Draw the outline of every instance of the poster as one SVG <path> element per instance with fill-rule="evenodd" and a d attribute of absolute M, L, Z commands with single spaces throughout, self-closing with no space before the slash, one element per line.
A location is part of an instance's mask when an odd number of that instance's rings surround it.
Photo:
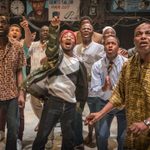
<path fill-rule="evenodd" d="M 79 21 L 80 13 L 80 0 L 49 0 L 49 20 L 51 20 L 53 16 L 59 16 L 60 20 L 63 21 Z"/>
<path fill-rule="evenodd" d="M 29 20 L 30 21 L 38 23 L 44 23 L 48 21 L 48 0 L 38 1 L 28 1 L 30 0 L 26 1 L 27 11 L 27 17 Z"/>
<path fill-rule="evenodd" d="M 150 0 L 112 0 L 111 11 L 114 12 L 150 12 Z"/>
<path fill-rule="evenodd" d="M 0 0 L 0 14 L 2 15 L 6 15 L 6 17 L 9 13 L 9 1 L 7 0 Z"/>

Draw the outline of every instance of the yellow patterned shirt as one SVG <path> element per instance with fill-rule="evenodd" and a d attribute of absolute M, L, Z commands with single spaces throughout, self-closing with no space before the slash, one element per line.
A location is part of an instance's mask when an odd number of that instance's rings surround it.
<path fill-rule="evenodd" d="M 116 107 L 118 107 L 124 104 L 126 109 L 127 123 L 128 128 L 132 123 L 139 122 L 140 122 L 149 117 L 150 117 L 150 63 L 145 63 L 141 64 L 140 58 L 138 54 L 134 55 L 129 61 L 124 64 L 120 77 L 119 81 L 116 87 L 113 92 L 111 99 L 110 97 L 110 102 Z M 150 148 L 150 130 L 146 131 L 148 132 L 143 133 L 139 136 L 138 137 L 131 134 L 127 133 L 125 147 L 126 147 L 133 150 L 133 149 L 140 150 L 149 150 Z"/>

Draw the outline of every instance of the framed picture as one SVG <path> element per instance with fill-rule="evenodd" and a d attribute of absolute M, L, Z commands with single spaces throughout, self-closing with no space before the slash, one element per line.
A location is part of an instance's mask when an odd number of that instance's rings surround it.
<path fill-rule="evenodd" d="M 0 0 L 0 14 L 3 15 L 9 15 L 9 4 L 8 0 Z"/>
<path fill-rule="evenodd" d="M 92 5 L 97 5 L 98 1 L 96 0 L 91 0 L 90 3 Z"/>
<path fill-rule="evenodd" d="M 130 12 L 128 13 L 142 12 L 140 13 L 145 12 L 150 12 L 150 0 L 112 0 L 111 7 L 111 12 L 120 12 L 118 13 L 123 12 L 128 12 L 126 13 Z"/>
<path fill-rule="evenodd" d="M 89 9 L 89 15 L 92 16 L 96 16 L 97 14 L 97 7 L 93 6 L 92 5 Z"/>

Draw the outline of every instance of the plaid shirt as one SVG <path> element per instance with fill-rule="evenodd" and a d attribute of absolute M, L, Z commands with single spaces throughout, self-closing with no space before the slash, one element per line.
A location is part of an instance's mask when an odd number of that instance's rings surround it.
<path fill-rule="evenodd" d="M 8 100 L 14 98 L 18 96 L 18 91 L 17 78 L 17 74 L 20 69 L 22 69 L 22 65 L 23 67 L 26 63 L 25 57 L 24 54 L 23 47 L 20 45 L 13 45 L 9 43 L 8 42 L 5 49 L 0 49 L 0 101 L 3 101 Z"/>
<path fill-rule="evenodd" d="M 115 106 L 120 106 L 121 104 L 125 104 L 126 112 L 128 127 L 133 123 L 138 122 L 140 122 L 149 117 L 150 117 L 150 63 L 145 63 L 141 64 L 139 55 L 137 53 L 136 55 L 132 57 L 129 61 L 124 64 L 121 74 L 119 82 L 113 93 L 112 97 L 110 98 L 110 102 Z M 149 150 L 150 146 L 150 130 L 144 133 L 143 133 L 139 136 L 135 136 L 132 134 L 127 134 L 126 141 L 126 146 L 131 149 L 142 150 Z"/>

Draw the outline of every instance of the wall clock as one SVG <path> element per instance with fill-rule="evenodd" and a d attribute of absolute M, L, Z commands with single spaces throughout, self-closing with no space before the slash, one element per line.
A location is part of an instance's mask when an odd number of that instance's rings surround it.
<path fill-rule="evenodd" d="M 19 0 L 15 0 L 11 2 L 10 9 L 12 14 L 15 15 L 22 15 L 24 13 L 25 9 L 25 7 L 22 1 Z"/>

